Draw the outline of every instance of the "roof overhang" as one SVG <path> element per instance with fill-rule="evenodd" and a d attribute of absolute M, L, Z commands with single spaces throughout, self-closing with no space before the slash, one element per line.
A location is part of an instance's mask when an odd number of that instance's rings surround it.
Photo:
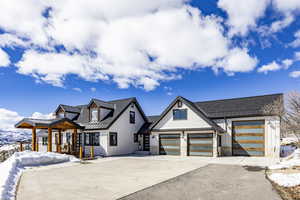
<path fill-rule="evenodd" d="M 14 126 L 17 128 L 30 129 L 35 128 L 42 129 L 46 129 L 50 128 L 55 129 L 83 129 L 83 127 L 71 120 L 67 118 L 53 119 L 39 119 L 25 118 L 19 122 Z"/>

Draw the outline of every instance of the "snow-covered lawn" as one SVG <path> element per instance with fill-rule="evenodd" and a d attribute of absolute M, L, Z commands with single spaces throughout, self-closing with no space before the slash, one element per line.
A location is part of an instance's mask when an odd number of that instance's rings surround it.
<path fill-rule="evenodd" d="M 51 153 L 36 152 L 28 151 L 20 152 L 15 153 L 3 163 L 0 163 L 0 200 L 8 200 L 15 199 L 16 185 L 23 170 L 27 167 L 31 167 L 45 165 L 55 164 L 65 162 L 78 162 L 79 160 L 73 156 L 63 154 Z"/>
<path fill-rule="evenodd" d="M 268 176 L 270 179 L 279 185 L 285 187 L 291 187 L 295 186 L 300 185 L 300 149 L 296 149 L 293 154 L 284 159 L 279 163 L 275 165 L 267 167 L 271 170 L 273 170 Z M 293 168 L 297 168 L 293 170 L 288 170 Z"/>

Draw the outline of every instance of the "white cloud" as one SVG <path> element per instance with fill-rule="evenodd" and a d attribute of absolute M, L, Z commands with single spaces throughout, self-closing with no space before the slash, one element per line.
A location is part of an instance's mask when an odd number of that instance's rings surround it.
<path fill-rule="evenodd" d="M 31 118 L 40 119 L 51 119 L 55 118 L 54 114 L 53 113 L 45 114 L 38 112 L 34 112 L 31 117 Z"/>
<path fill-rule="evenodd" d="M 294 71 L 290 73 L 289 76 L 293 78 L 297 78 L 300 77 L 300 71 Z"/>
<path fill-rule="evenodd" d="M 250 56 L 247 49 L 243 49 L 235 48 L 236 49 L 232 49 L 224 59 L 218 63 L 218 66 L 222 66 L 224 68 L 225 72 L 227 72 L 230 74 L 236 72 L 247 72 L 251 71 L 256 67 L 257 63 L 257 59 Z"/>
<path fill-rule="evenodd" d="M 13 130 L 15 129 L 14 125 L 23 118 L 16 112 L 12 111 L 2 108 L 0 108 L 0 129 L 7 130 Z"/>
<path fill-rule="evenodd" d="M 283 67 L 284 69 L 288 69 L 294 62 L 292 59 L 286 59 L 282 61 Z"/>
<path fill-rule="evenodd" d="M 290 47 L 291 46 L 295 48 L 300 47 L 300 30 L 299 30 L 294 34 L 295 40 L 294 41 L 290 43 Z"/>
<path fill-rule="evenodd" d="M 16 64 L 19 73 L 33 76 L 39 82 L 45 82 L 56 86 L 63 87 L 66 76 L 73 74 L 87 81 L 112 80 L 117 83 L 119 88 L 126 88 L 130 86 L 142 87 L 146 90 L 153 90 L 163 81 L 177 79 L 181 77 L 178 69 L 186 69 L 193 70 L 198 68 L 207 67 L 215 68 L 215 65 L 229 74 L 235 72 L 247 72 L 255 68 L 257 60 L 249 55 L 247 49 L 232 48 L 231 40 L 224 35 L 221 19 L 213 15 L 203 16 L 199 9 L 186 5 L 185 0 L 122 0 L 122 3 L 118 0 L 78 0 L 75 4 L 72 0 L 50 1 L 29 0 L 26 4 L 21 0 L 2 0 L 0 4 L 0 13 L 7 16 L 0 20 L 0 27 L 17 35 L 6 45 L 21 44 L 24 40 L 19 37 L 29 38 L 30 46 L 26 43 L 28 48 L 20 61 Z M 260 7 L 248 12 L 258 18 L 261 14 L 265 3 L 258 3 Z M 66 51 L 55 51 L 55 45 L 64 46 Z M 49 18 L 42 15 L 48 7 Z M 253 21 L 249 20 L 248 26 L 253 26 Z M 40 52 L 38 47 L 47 48 Z"/>
<path fill-rule="evenodd" d="M 300 61 L 300 51 L 296 52 L 294 54 L 294 60 L 296 61 Z"/>
<path fill-rule="evenodd" d="M 283 14 L 283 19 L 278 21 L 273 22 L 271 26 L 271 30 L 274 32 L 278 31 L 286 27 L 292 23 L 295 20 L 295 16 L 300 9 L 300 1 L 298 0 L 273 0 L 272 3 L 274 8 Z"/>
<path fill-rule="evenodd" d="M 14 126 L 15 124 L 24 118 L 24 117 L 17 113 L 17 112 L 9 110 L 4 108 L 0 108 L 0 129 L 9 131 L 16 130 Z M 31 117 L 32 118 L 45 119 L 49 119 L 53 118 L 53 114 L 51 113 L 47 114 L 43 114 L 38 112 L 34 112 Z"/>
<path fill-rule="evenodd" d="M 8 54 L 3 50 L 0 48 L 0 67 L 5 67 L 9 66 L 10 62 Z"/>
<path fill-rule="evenodd" d="M 78 92 L 82 92 L 82 89 L 80 88 L 72 88 L 73 90 Z"/>
<path fill-rule="evenodd" d="M 93 87 L 89 89 L 93 92 L 96 92 L 96 88 L 94 87 Z"/>
<path fill-rule="evenodd" d="M 228 14 L 228 18 L 227 23 L 230 27 L 230 35 L 240 35 L 244 36 L 248 33 L 249 29 L 257 27 L 256 26 L 256 22 L 260 17 L 264 16 L 265 11 L 267 7 L 270 2 L 270 0 L 249 0 L 241 2 L 240 0 L 219 0 L 218 2 L 218 6 L 222 9 Z"/>
<path fill-rule="evenodd" d="M 269 71 L 276 71 L 281 69 L 282 68 L 277 62 L 273 61 L 274 62 L 261 66 L 258 70 L 258 72 L 267 74 Z"/>
<path fill-rule="evenodd" d="M 285 17 L 284 15 L 283 19 L 276 21 L 272 23 L 269 31 L 272 33 L 278 32 L 279 31 L 285 28 L 286 27 L 288 27 L 294 20 L 294 16 L 288 13 L 289 14 L 285 14 Z"/>

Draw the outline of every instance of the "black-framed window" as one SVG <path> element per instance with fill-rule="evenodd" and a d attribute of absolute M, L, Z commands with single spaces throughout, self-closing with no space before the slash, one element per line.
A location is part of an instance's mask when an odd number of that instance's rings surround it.
<path fill-rule="evenodd" d="M 71 134 L 70 133 L 66 133 L 66 141 L 69 145 L 71 142 Z"/>
<path fill-rule="evenodd" d="M 135 133 L 134 136 L 134 143 L 137 143 L 138 141 L 138 134 Z"/>
<path fill-rule="evenodd" d="M 48 145 L 48 137 L 42 137 L 42 145 Z"/>
<path fill-rule="evenodd" d="M 85 133 L 84 136 L 84 144 L 87 146 L 99 146 L 100 144 L 100 133 Z"/>
<path fill-rule="evenodd" d="M 173 112 L 173 120 L 187 120 L 187 109 L 174 109 Z"/>
<path fill-rule="evenodd" d="M 109 135 L 109 140 L 110 146 L 117 146 L 118 145 L 117 132 L 110 132 Z"/>
<path fill-rule="evenodd" d="M 130 111 L 130 123 L 133 124 L 135 123 L 135 112 L 134 111 Z"/>

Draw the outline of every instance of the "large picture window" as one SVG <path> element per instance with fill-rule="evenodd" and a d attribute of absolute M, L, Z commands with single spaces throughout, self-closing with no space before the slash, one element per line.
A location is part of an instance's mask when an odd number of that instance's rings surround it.
<path fill-rule="evenodd" d="M 133 124 L 135 123 L 135 112 L 134 111 L 130 111 L 130 123 Z"/>
<path fill-rule="evenodd" d="M 85 133 L 84 136 L 84 141 L 86 146 L 99 146 L 100 144 L 100 133 Z"/>
<path fill-rule="evenodd" d="M 187 120 L 187 109 L 174 109 L 173 112 L 173 120 Z"/>
<path fill-rule="evenodd" d="M 117 133 L 115 132 L 110 132 L 109 134 L 109 138 L 110 146 L 117 146 Z"/>

